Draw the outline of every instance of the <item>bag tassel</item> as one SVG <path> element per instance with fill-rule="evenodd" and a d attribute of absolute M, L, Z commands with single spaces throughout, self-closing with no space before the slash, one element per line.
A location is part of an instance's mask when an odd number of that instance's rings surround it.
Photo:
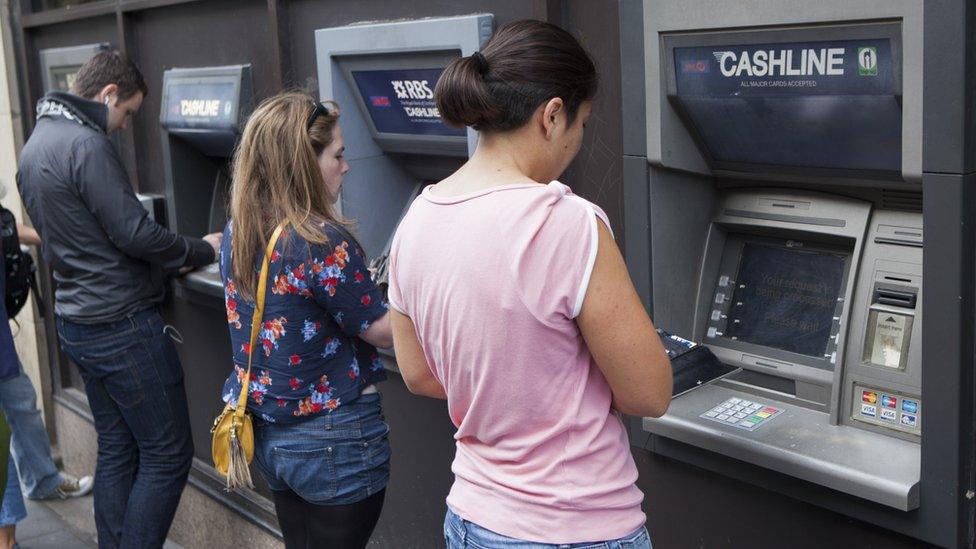
<path fill-rule="evenodd" d="M 230 457 L 227 475 L 227 491 L 237 488 L 254 488 L 251 475 L 244 449 L 236 435 L 236 429 L 231 429 L 231 439 L 229 447 Z"/>

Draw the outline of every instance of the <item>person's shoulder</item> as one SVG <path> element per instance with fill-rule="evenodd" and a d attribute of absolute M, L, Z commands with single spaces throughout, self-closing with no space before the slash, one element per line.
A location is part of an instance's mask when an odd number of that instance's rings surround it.
<path fill-rule="evenodd" d="M 358 244 L 350 229 L 345 225 L 336 221 L 314 220 L 308 222 L 307 228 L 320 237 L 311 241 L 303 236 L 300 232 L 287 227 L 283 230 L 282 239 L 287 242 L 287 247 L 293 250 L 301 250 L 297 253 L 322 252 L 316 248 L 323 248 L 331 250 L 338 246 L 359 252 Z"/>
<path fill-rule="evenodd" d="M 547 186 L 549 190 L 554 196 L 558 194 L 558 198 L 553 201 L 553 209 L 556 214 L 565 217 L 577 218 L 582 217 L 588 220 L 594 218 L 602 220 L 609 227 L 609 223 L 607 215 L 601 207 L 595 203 L 574 193 L 570 187 L 558 181 L 553 181 Z"/>
<path fill-rule="evenodd" d="M 37 125 L 25 144 L 21 154 L 30 158 L 33 153 L 55 152 L 62 157 L 83 147 L 89 148 L 95 145 L 103 146 L 104 142 L 110 143 L 105 135 L 71 121 L 43 118 Z"/>
<path fill-rule="evenodd" d="M 113 146 L 107 135 L 84 127 L 79 127 L 80 129 L 75 131 L 68 135 L 65 141 L 75 154 L 86 155 L 99 155 L 108 154 L 114 152 Z"/>

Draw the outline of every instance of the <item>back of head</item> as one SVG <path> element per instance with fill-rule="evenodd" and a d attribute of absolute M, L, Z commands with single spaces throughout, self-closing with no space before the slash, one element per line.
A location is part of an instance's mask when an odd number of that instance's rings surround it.
<path fill-rule="evenodd" d="M 324 243 L 324 235 L 312 225 L 320 221 L 339 222 L 331 204 L 317 160 L 320 153 L 332 142 L 339 116 L 338 105 L 329 101 L 328 114 L 321 114 L 310 120 L 317 104 L 313 97 L 304 92 L 286 92 L 264 100 L 249 117 L 234 155 L 231 200 L 231 218 L 234 224 L 232 243 L 235 283 L 244 296 L 251 296 L 256 288 L 255 261 L 263 253 L 266 240 L 277 224 L 287 222 L 291 230 L 310 242 Z"/>
<path fill-rule="evenodd" d="M 106 50 L 98 53 L 81 67 L 71 88 L 71 93 L 89 99 L 94 98 L 106 85 L 113 84 L 118 86 L 118 101 L 124 101 L 132 97 L 138 92 L 144 96 L 148 95 L 148 88 L 141 73 L 134 63 L 118 50 Z"/>
<path fill-rule="evenodd" d="M 449 124 L 456 126 L 469 126 L 481 132 L 506 132 L 523 126 L 538 107 L 553 98 L 560 97 L 566 106 L 570 124 L 574 120 L 582 103 L 595 97 L 598 85 L 598 76 L 593 62 L 588 53 L 572 35 L 560 27 L 538 20 L 520 20 L 503 25 L 491 38 L 482 51 L 471 56 L 454 60 L 444 71 L 435 89 L 436 102 L 442 118 Z"/>

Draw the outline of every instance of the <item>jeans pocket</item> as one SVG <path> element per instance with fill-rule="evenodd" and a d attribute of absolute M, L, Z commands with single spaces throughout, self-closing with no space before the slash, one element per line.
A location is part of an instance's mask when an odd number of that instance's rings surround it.
<path fill-rule="evenodd" d="M 305 448 L 288 448 L 277 446 L 272 449 L 270 467 L 274 472 L 276 477 L 284 482 L 293 491 L 305 500 L 317 504 L 324 503 L 336 496 L 338 485 L 335 461 L 336 446 Z"/>
<path fill-rule="evenodd" d="M 70 345 L 64 350 L 77 364 L 80 369 L 90 377 L 102 380 L 106 389 L 116 403 L 123 408 L 132 408 L 144 401 L 146 390 L 158 390 L 158 377 L 152 355 L 144 341 L 137 336 L 123 340 L 113 340 L 113 344 L 100 343 L 92 345 Z"/>

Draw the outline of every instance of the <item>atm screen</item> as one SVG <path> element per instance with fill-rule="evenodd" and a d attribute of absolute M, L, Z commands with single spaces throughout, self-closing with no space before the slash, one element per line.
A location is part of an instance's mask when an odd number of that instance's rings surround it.
<path fill-rule="evenodd" d="M 808 356 L 822 358 L 827 348 L 838 299 L 842 287 L 845 265 L 845 255 L 818 251 L 804 251 L 747 242 L 743 246 L 725 337 Z"/>
<path fill-rule="evenodd" d="M 237 96 L 235 82 L 187 83 L 176 82 L 167 85 L 166 124 L 168 129 L 185 128 L 229 129 L 236 123 L 234 107 Z"/>
<path fill-rule="evenodd" d="M 77 76 L 77 72 L 81 67 L 81 65 L 75 65 L 71 66 L 51 67 L 50 72 L 52 86 L 52 91 L 57 91 L 68 92 L 73 85 Z"/>
<path fill-rule="evenodd" d="M 464 128 L 452 128 L 444 123 L 435 104 L 433 90 L 444 69 L 399 69 L 397 70 L 353 70 L 352 75 L 364 103 L 377 132 L 393 134 L 447 136 L 466 136 Z"/>

